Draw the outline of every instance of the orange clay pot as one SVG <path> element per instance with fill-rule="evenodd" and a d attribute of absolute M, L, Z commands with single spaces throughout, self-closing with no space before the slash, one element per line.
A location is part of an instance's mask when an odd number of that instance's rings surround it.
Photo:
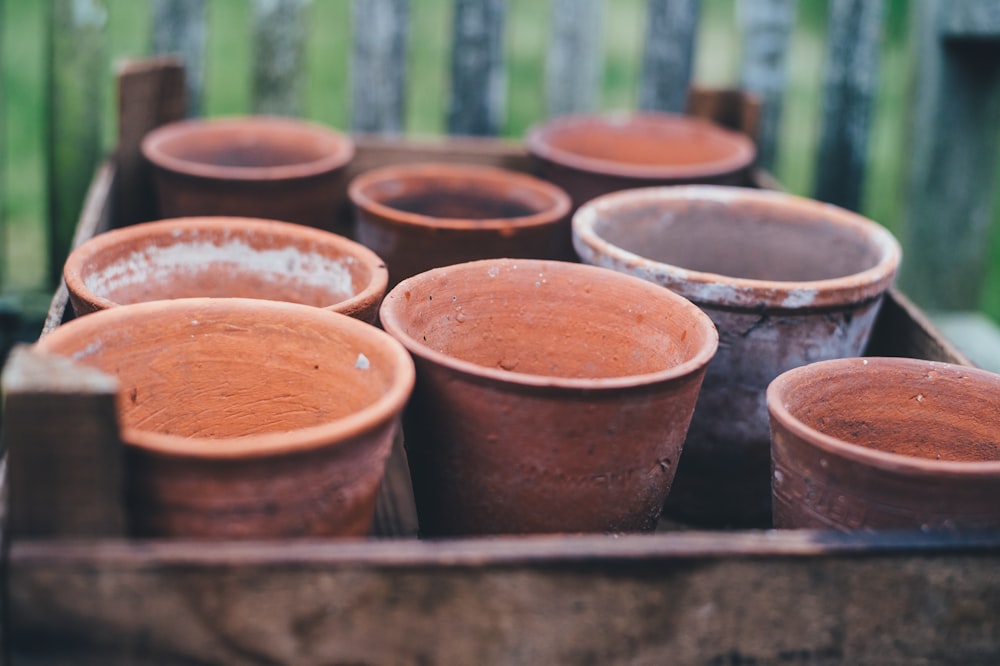
<path fill-rule="evenodd" d="M 162 218 L 218 215 L 276 219 L 326 229 L 334 228 L 336 210 L 343 201 L 337 185 L 355 152 L 353 141 L 347 136 L 324 126 L 290 118 L 252 116 L 217 119 L 193 119 L 168 124 L 148 133 L 141 145 L 142 153 L 152 163 Z"/>
<path fill-rule="evenodd" d="M 38 351 L 66 356 L 115 376 L 120 384 L 118 409 L 127 459 L 127 501 L 131 533 L 136 536 L 255 538 L 322 536 L 365 536 L 369 533 L 378 489 L 403 405 L 413 388 L 414 368 L 406 350 L 382 331 L 347 316 L 303 305 L 261 300 L 208 298 L 150 302 L 113 308 L 82 317 L 57 328 L 36 344 Z"/>
<path fill-rule="evenodd" d="M 573 199 L 574 209 L 596 196 L 619 190 L 648 186 L 699 183 L 743 185 L 749 182 L 750 169 L 756 156 L 755 146 L 749 137 L 723 128 L 707 120 L 658 112 L 608 115 L 585 114 L 556 117 L 530 129 L 526 137 L 526 146 L 533 157 L 539 174 L 567 191 Z"/>
<path fill-rule="evenodd" d="M 719 351 L 708 370 L 667 509 L 672 518 L 708 526 L 767 527 L 770 523 L 770 449 L 765 389 L 783 371 L 818 360 L 862 354 L 885 292 L 894 280 L 900 260 L 900 248 L 890 233 L 876 223 L 843 209 L 783 193 L 718 186 L 688 186 L 641 189 L 607 195 L 584 205 L 574 217 L 574 242 L 583 262 L 611 268 L 659 284 L 695 302 L 710 315 L 720 334 Z"/>
<path fill-rule="evenodd" d="M 404 431 L 422 534 L 428 536 L 540 532 L 611 532 L 653 529 L 668 492 L 706 366 L 716 349 L 717 335 L 708 317 L 686 300 L 640 280 L 593 267 L 552 261 L 502 259 L 473 262 L 432 270 L 403 281 L 387 295 L 379 314 L 386 331 L 399 339 L 415 357 L 418 385 L 405 415 Z"/>
<path fill-rule="evenodd" d="M 558 187 L 528 175 L 498 168 L 458 164 L 423 163 L 379 168 L 356 177 L 349 186 L 349 196 L 356 209 L 356 238 L 385 259 L 389 268 L 391 284 L 429 269 L 479 259 L 509 257 L 569 259 L 574 257 L 570 237 L 570 199 Z"/>
<path fill-rule="evenodd" d="M 915 359 L 871 358 L 834 360 L 813 364 L 784 373 L 769 386 L 767 396 L 772 428 L 774 523 L 779 528 L 887 529 L 894 528 L 1000 528 L 1000 433 L 995 425 L 1000 421 L 1000 376 L 972 368 Z"/>
<path fill-rule="evenodd" d="M 79 315 L 119 305 L 156 300 L 192 297 L 239 297 L 286 301 L 326 308 L 373 323 L 389 277 L 383 261 L 366 247 L 331 233 L 290 223 L 242 218 L 202 217 L 173 219 L 132 226 L 99 234 L 72 251 L 64 267 L 64 276 L 74 310 Z"/>

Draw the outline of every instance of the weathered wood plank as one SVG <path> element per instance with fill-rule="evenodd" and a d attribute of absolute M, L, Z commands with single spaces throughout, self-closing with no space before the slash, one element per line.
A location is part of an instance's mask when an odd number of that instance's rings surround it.
<path fill-rule="evenodd" d="M 760 126 L 761 104 L 760 100 L 756 95 L 737 89 L 709 89 L 695 86 L 689 90 L 686 113 L 693 116 L 709 119 L 724 127 L 739 131 L 756 140 Z"/>
<path fill-rule="evenodd" d="M 48 126 L 46 134 L 46 161 L 48 172 L 49 228 L 49 272 L 53 286 L 58 284 L 64 260 L 69 249 L 80 207 L 101 151 L 101 116 L 103 83 L 107 67 L 105 29 L 107 21 L 107 8 L 104 0 L 53 0 L 51 7 L 49 65 L 48 70 L 49 104 Z"/>
<path fill-rule="evenodd" d="M 643 109 L 681 113 L 685 108 L 691 77 L 695 41 L 700 10 L 700 0 L 647 0 L 646 32 L 639 95 L 639 106 Z"/>
<path fill-rule="evenodd" d="M 596 108 L 603 60 L 603 21 L 605 10 L 605 0 L 553 0 L 550 8 L 551 22 L 551 32 L 546 60 L 545 82 L 546 88 L 547 113 L 551 116 L 592 111 Z"/>
<path fill-rule="evenodd" d="M 795 19 L 796 0 L 739 0 L 738 7 L 743 39 L 740 78 L 742 88 L 759 96 L 762 103 L 761 127 L 758 137 L 758 164 L 765 169 L 773 169 L 776 158 L 787 72 L 787 54 L 789 42 Z"/>
<path fill-rule="evenodd" d="M 407 52 L 409 28 L 409 0 L 353 0 L 352 11 L 354 44 L 352 56 L 352 127 L 354 131 L 396 134 L 402 132 L 405 115 Z"/>
<path fill-rule="evenodd" d="M 967 365 L 973 365 L 971 361 L 954 346 L 910 300 L 897 289 L 893 288 L 888 291 L 884 299 L 867 347 L 865 353 L 871 356 L 894 356 L 924 359 Z"/>
<path fill-rule="evenodd" d="M 7 448 L 10 479 L 10 524 L 13 535 L 42 537 L 119 536 L 124 535 L 125 523 L 122 496 L 123 473 L 115 403 L 117 383 L 111 378 L 91 368 L 81 367 L 66 359 L 35 354 L 23 346 L 13 349 L 3 374 L 5 444 Z"/>
<path fill-rule="evenodd" d="M 868 158 L 868 147 L 872 114 L 877 90 L 880 39 L 884 13 L 884 0 L 831 0 L 828 11 L 826 51 L 823 73 L 822 113 L 814 197 L 853 210 L 860 210 Z"/>
<path fill-rule="evenodd" d="M 904 218 L 902 284 L 906 292 L 923 308 L 949 310 L 976 309 L 990 257 L 988 238 L 993 217 L 1000 131 L 1000 62 L 996 45 L 979 41 L 962 42 L 941 40 L 940 29 L 957 3 L 929 0 L 914 5 L 917 61 L 914 70 L 918 73 L 909 142 L 910 154 Z"/>
<path fill-rule="evenodd" d="M 296 117 L 301 115 L 303 102 L 304 60 L 308 7 L 312 0 L 254 0 L 252 10 L 253 57 L 252 70 L 252 108 L 255 113 Z"/>
<path fill-rule="evenodd" d="M 191 117 L 200 115 L 202 104 L 204 83 L 206 30 L 206 0 L 153 0 L 153 33 L 152 46 L 154 54 L 171 54 L 179 56 L 184 64 L 186 72 L 187 105 L 187 115 Z"/>
<path fill-rule="evenodd" d="M 504 47 L 503 41 L 506 10 L 506 0 L 456 0 L 454 8 L 453 43 L 451 59 L 451 88 L 449 97 L 447 126 L 449 134 L 489 136 L 498 134 L 503 122 L 506 102 L 506 79 L 503 59 Z"/>
<path fill-rule="evenodd" d="M 966 39 L 985 40 L 995 41 L 1000 40 L 1000 4 L 994 0 L 963 0 L 959 2 L 951 2 L 945 15 L 941 27 L 941 36 L 946 39 L 962 40 Z"/>

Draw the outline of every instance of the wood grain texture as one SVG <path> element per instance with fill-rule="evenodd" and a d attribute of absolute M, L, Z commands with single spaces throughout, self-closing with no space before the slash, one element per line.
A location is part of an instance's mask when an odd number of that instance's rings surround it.
<path fill-rule="evenodd" d="M 354 44 L 352 55 L 352 130 L 359 132 L 396 134 L 402 132 L 405 113 L 407 54 L 409 27 L 409 0 L 354 0 L 352 13 Z"/>
<path fill-rule="evenodd" d="M 303 101 L 304 61 L 304 51 L 307 34 L 307 17 L 310 0 L 252 0 L 252 111 L 258 114 L 291 116 L 296 117 L 301 115 Z"/>
<path fill-rule="evenodd" d="M 605 0 L 553 0 L 551 7 L 551 31 L 545 66 L 545 76 L 547 111 L 549 117 L 577 112 L 593 111 L 597 104 L 603 56 L 603 21 L 605 10 Z"/>
<path fill-rule="evenodd" d="M 506 0 L 456 0 L 454 7 L 453 38 L 451 61 L 451 87 L 449 99 L 447 127 L 450 134 L 482 136 L 498 135 L 503 122 L 506 104 L 506 78 L 503 57 L 503 41 L 506 10 Z"/>
<path fill-rule="evenodd" d="M 691 76 L 700 5 L 700 0 L 647 0 L 646 31 L 639 94 L 639 107 L 643 109 L 682 113 L 686 107 L 686 102 Z"/>
<path fill-rule="evenodd" d="M 814 197 L 852 210 L 860 210 L 867 164 L 871 119 L 878 87 L 879 51 L 884 11 L 884 0 L 833 0 L 829 3 L 825 60 L 823 72 L 822 114 Z"/>
<path fill-rule="evenodd" d="M 152 0 L 153 14 L 152 50 L 154 54 L 172 54 L 181 58 L 186 70 L 187 115 L 192 117 L 200 115 L 203 97 L 205 65 L 205 49 L 207 29 L 206 22 L 206 0 Z"/>

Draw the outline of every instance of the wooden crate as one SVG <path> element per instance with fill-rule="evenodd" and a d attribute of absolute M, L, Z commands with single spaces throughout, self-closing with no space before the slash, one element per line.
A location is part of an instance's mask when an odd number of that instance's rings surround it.
<path fill-rule="evenodd" d="M 13 538 L 7 545 L 4 640 L 17 664 L 276 664 L 676 663 L 681 664 L 1000 664 L 1000 532 L 686 531 L 669 528 L 645 535 L 511 537 L 422 541 L 414 538 L 415 520 L 405 464 L 396 451 L 390 465 L 374 537 L 367 540 L 302 540 L 278 542 L 135 541 L 122 537 L 122 509 L 114 489 L 120 478 L 113 384 L 96 372 L 20 349 L 5 369 L 5 441 L 11 450 L 10 477 Z M 98 169 L 77 228 L 77 244 L 107 228 L 148 217 L 151 192 L 137 150 L 138 138 L 148 129 L 179 114 L 183 106 L 169 104 L 178 81 L 171 62 L 133 66 L 122 75 L 122 138 L 117 155 Z M 353 173 L 393 162 L 433 159 L 530 168 L 522 147 L 493 140 L 397 140 L 360 137 Z M 882 307 L 868 353 L 966 362 L 905 297 L 893 290 Z M 54 297 L 46 331 L 68 318 L 65 289 Z"/>

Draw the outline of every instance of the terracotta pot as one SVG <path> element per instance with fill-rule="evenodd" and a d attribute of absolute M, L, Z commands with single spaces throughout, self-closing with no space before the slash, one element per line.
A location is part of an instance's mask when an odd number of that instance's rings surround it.
<path fill-rule="evenodd" d="M 68 258 L 63 271 L 74 311 L 79 315 L 119 305 L 156 300 L 204 296 L 256 298 L 294 302 L 333 310 L 372 323 L 387 285 L 388 274 L 383 261 L 366 247 L 328 232 L 289 223 L 241 218 L 206 217 L 173 219 L 137 225 L 100 234 L 76 248 Z"/>
<path fill-rule="evenodd" d="M 356 238 L 387 260 L 392 284 L 429 269 L 479 259 L 510 257 L 569 259 L 574 257 L 570 237 L 570 200 L 564 192 L 555 186 L 528 175 L 503 169 L 463 164 L 438 164 L 425 163 L 385 167 L 367 172 L 355 178 L 349 186 L 349 195 L 356 209 Z"/>
<path fill-rule="evenodd" d="M 235 118 L 186 120 L 165 125 L 149 133 L 140 144 L 143 154 L 153 164 L 162 218 L 217 215 L 263 218 L 293 222 L 331 230 L 342 198 L 338 184 L 355 151 L 353 141 L 345 135 L 323 126 L 289 118 L 253 116 Z"/>
<path fill-rule="evenodd" d="M 835 360 L 812 364 L 783 373 L 769 387 L 767 396 L 772 428 L 774 525 L 783 528 L 887 529 L 892 528 L 1000 528 L 1000 434 L 996 426 L 1000 419 L 1000 376 L 971 368 L 915 359 L 871 358 Z"/>
<path fill-rule="evenodd" d="M 667 510 L 672 517 L 699 524 L 762 527 L 770 524 L 769 435 L 765 395 L 766 386 L 783 371 L 817 360 L 858 355 L 863 352 L 883 296 L 895 277 L 901 255 L 897 241 L 880 225 L 843 209 L 782 193 L 710 185 L 635 190 L 608 195 L 583 206 L 574 217 L 574 242 L 582 260 L 650 280 L 692 300 L 709 314 L 720 332 L 720 349 L 708 370 Z"/>
<path fill-rule="evenodd" d="M 127 459 L 126 503 L 133 536 L 257 538 L 305 536 L 365 536 L 370 530 L 376 496 L 403 405 L 412 390 L 414 369 L 406 350 L 382 331 L 349 317 L 314 307 L 273 301 L 205 298 L 150 302 L 108 309 L 71 321 L 39 340 L 37 350 L 67 356 L 116 376 L 120 386 L 118 409 Z"/>
<path fill-rule="evenodd" d="M 526 144 L 542 177 L 557 184 L 569 193 L 576 208 L 594 197 L 619 190 L 650 186 L 701 183 L 736 185 L 747 185 L 756 152 L 754 144 L 748 136 L 728 130 L 703 119 L 657 112 L 607 115 L 586 114 L 557 117 L 531 128 L 526 137 Z"/>
<path fill-rule="evenodd" d="M 653 529 L 667 495 L 706 365 L 716 349 L 717 335 L 708 317 L 686 300 L 634 278 L 578 264 L 532 260 L 499 259 L 467 263 L 429 271 L 402 282 L 385 297 L 380 316 L 386 331 L 399 339 L 415 357 L 418 384 L 404 418 L 404 433 L 423 536 L 543 532 L 609 532 Z"/>

